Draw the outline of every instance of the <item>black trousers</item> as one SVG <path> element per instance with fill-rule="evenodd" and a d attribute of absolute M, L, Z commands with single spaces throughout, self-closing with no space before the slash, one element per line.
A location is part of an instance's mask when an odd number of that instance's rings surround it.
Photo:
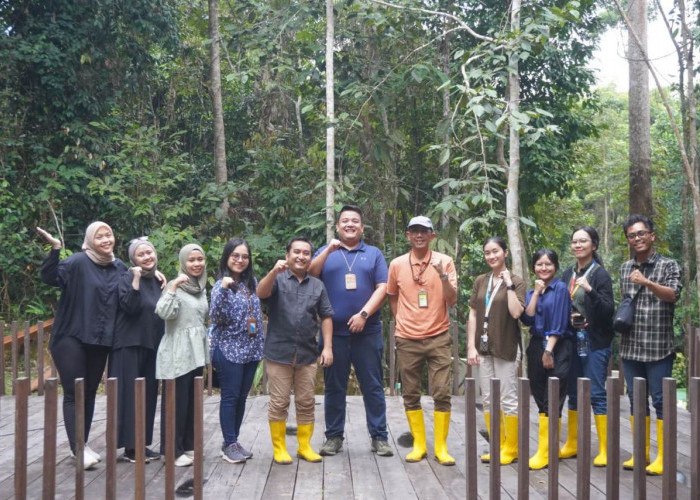
<path fill-rule="evenodd" d="M 63 392 L 63 410 L 64 424 L 71 449 L 75 453 L 75 378 L 81 378 L 85 379 L 85 398 L 84 407 L 85 429 L 84 440 L 88 441 L 94 410 L 96 393 L 102 378 L 109 352 L 109 347 L 85 344 L 75 337 L 65 337 L 58 340 L 51 348 L 51 353 L 59 375 Z"/>
<path fill-rule="evenodd" d="M 154 422 L 157 403 L 158 385 L 155 375 L 156 351 L 151 349 L 137 346 L 131 346 L 113 350 L 109 356 L 109 376 L 118 378 L 118 448 L 135 449 L 135 393 L 134 382 L 136 378 L 143 377 L 145 381 L 146 396 L 145 400 L 145 444 L 149 446 L 152 442 Z"/>
<path fill-rule="evenodd" d="M 175 458 L 179 457 L 186 451 L 194 450 L 194 378 L 203 374 L 203 367 L 199 367 L 194 370 L 175 379 L 176 386 L 175 391 Z M 165 445 L 166 413 L 167 403 L 165 381 L 163 381 L 161 396 L 161 454 L 165 456 Z"/>
<path fill-rule="evenodd" d="M 531 339 L 526 352 L 528 363 L 528 377 L 530 381 L 532 395 L 538 407 L 538 413 L 548 415 L 548 377 L 559 377 L 559 416 L 560 418 L 567 392 L 567 382 L 571 364 L 571 339 L 567 337 L 560 338 L 553 351 L 554 363 L 554 369 L 544 369 L 542 361 L 542 356 L 544 351 L 543 338 L 538 336 Z"/>

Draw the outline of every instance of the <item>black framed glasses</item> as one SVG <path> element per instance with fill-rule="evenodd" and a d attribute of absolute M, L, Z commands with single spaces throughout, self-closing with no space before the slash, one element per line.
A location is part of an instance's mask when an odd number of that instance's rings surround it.
<path fill-rule="evenodd" d="M 651 231 L 645 230 L 641 230 L 634 233 L 628 233 L 626 236 L 629 241 L 632 241 L 638 238 L 643 238 L 647 236 L 647 235 L 651 233 Z"/>

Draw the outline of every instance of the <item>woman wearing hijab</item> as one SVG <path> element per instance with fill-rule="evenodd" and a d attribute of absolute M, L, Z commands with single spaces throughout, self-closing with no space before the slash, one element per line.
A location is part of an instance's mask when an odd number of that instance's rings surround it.
<path fill-rule="evenodd" d="M 204 251 L 198 244 L 188 244 L 181 249 L 179 255 L 180 275 L 170 283 L 156 305 L 156 312 L 165 322 L 165 333 L 158 348 L 156 363 L 156 379 L 176 379 L 175 446 L 176 466 L 188 466 L 193 464 L 194 434 L 194 378 L 202 375 L 204 365 L 209 364 L 209 353 L 205 323 L 208 311 L 208 304 L 206 294 L 206 263 Z M 166 397 L 161 398 L 161 422 L 165 422 Z M 161 453 L 165 452 L 165 425 L 161 425 Z"/>
<path fill-rule="evenodd" d="M 259 299 L 256 294 L 257 282 L 253 274 L 253 264 L 249 244 L 239 237 L 229 241 L 224 248 L 220 262 L 218 281 L 215 283 L 211 298 L 210 318 L 214 325 L 211 335 L 211 356 L 213 364 L 216 369 L 221 390 L 220 423 L 224 441 L 222 449 L 222 459 L 231 463 L 241 463 L 254 455 L 239 443 L 240 428 L 243 420 L 247 395 L 251 388 L 258 365 L 263 356 L 263 347 L 262 316 Z"/>
<path fill-rule="evenodd" d="M 131 241 L 128 250 L 128 254 L 132 267 L 121 278 L 118 288 L 119 307 L 116 322 L 116 330 L 113 347 L 109 359 L 109 376 L 118 378 L 118 436 L 117 447 L 125 448 L 123 460 L 135 463 L 134 381 L 141 376 L 145 379 L 146 401 L 146 427 L 145 431 L 146 445 L 150 445 L 152 441 L 158 389 L 156 375 L 156 353 L 164 331 L 164 322 L 154 311 L 161 294 L 162 284 L 157 275 L 157 254 L 154 246 L 145 236 Z M 145 452 L 146 461 L 160 459 L 160 454 L 146 447 Z"/>
<path fill-rule="evenodd" d="M 115 238 L 109 225 L 99 220 L 90 224 L 86 230 L 81 252 L 77 252 L 59 262 L 61 242 L 43 229 L 36 228 L 40 235 L 52 245 L 52 250 L 42 263 L 41 276 L 43 283 L 61 288 L 61 294 L 55 316 L 49 348 L 60 377 L 63 393 L 63 409 L 64 423 L 73 457 L 76 451 L 75 436 L 75 378 L 83 378 L 85 382 L 85 397 L 84 406 L 85 432 L 84 439 L 87 444 L 94 410 L 95 397 L 114 338 L 118 302 L 117 289 L 120 278 L 126 270 L 126 266 L 113 253 Z M 85 469 L 92 468 L 101 457 L 86 444 L 84 448 L 83 463 Z"/>

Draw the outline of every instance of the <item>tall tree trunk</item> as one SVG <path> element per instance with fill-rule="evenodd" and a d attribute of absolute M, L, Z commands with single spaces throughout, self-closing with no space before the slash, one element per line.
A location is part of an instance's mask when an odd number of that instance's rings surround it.
<path fill-rule="evenodd" d="M 649 93 L 649 75 L 645 59 L 647 51 L 647 0 L 636 0 L 629 3 L 629 16 L 631 27 L 638 37 L 629 36 L 628 44 L 629 76 L 629 108 L 628 112 L 629 134 L 629 213 L 638 213 L 650 216 L 654 216 L 653 209 L 651 178 L 650 112 Z"/>
<path fill-rule="evenodd" d="M 527 281 L 529 280 L 529 272 L 527 266 L 519 220 L 519 184 L 520 162 L 520 130 L 509 124 L 509 163 L 507 171 L 506 210 L 506 226 L 511 256 L 513 264 L 513 272 Z M 510 112 L 517 112 L 519 108 L 519 99 L 520 83 L 518 65 L 519 55 L 516 48 L 509 56 L 508 99 L 508 105 Z M 521 0 L 513 0 L 511 6 L 511 30 L 516 33 L 520 28 L 520 14 Z"/>
<path fill-rule="evenodd" d="M 214 152 L 215 174 L 215 180 L 217 184 L 227 184 L 227 174 L 225 140 L 225 131 L 224 127 L 221 82 L 220 55 L 219 16 L 219 0 L 209 0 L 209 35 L 211 40 L 210 49 L 211 66 L 210 77 L 210 89 L 213 107 Z M 228 199 L 223 199 L 221 206 L 221 212 L 220 216 L 223 220 L 227 216 L 229 206 Z"/>
<path fill-rule="evenodd" d="M 334 63 L 333 59 L 334 41 L 334 23 L 333 0 L 326 0 L 326 47 L 325 51 L 326 67 L 326 117 L 327 121 L 326 136 L 326 238 L 328 243 L 334 236 L 334 210 L 335 156 L 334 152 L 335 146 L 335 129 L 334 124 L 335 120 L 334 109 Z"/>
<path fill-rule="evenodd" d="M 442 48 L 442 71 L 449 79 L 450 71 L 450 39 L 449 34 L 445 33 Z M 450 90 L 449 86 L 445 85 L 442 91 L 443 115 L 443 121 L 447 124 L 450 119 L 451 113 Z M 448 153 L 443 159 L 444 160 L 440 167 L 442 174 L 442 178 L 446 179 L 450 177 L 450 154 Z M 443 138 L 443 146 L 449 153 L 450 144 L 450 127 L 445 126 L 445 132 Z M 449 219 L 447 214 L 443 212 L 441 216 L 440 226 L 442 230 L 446 229 L 449 223 Z M 443 197 L 449 196 L 450 192 L 449 184 L 445 183 L 442 187 L 442 193 Z M 443 31 L 447 33 L 449 26 L 446 20 L 443 24 Z"/>

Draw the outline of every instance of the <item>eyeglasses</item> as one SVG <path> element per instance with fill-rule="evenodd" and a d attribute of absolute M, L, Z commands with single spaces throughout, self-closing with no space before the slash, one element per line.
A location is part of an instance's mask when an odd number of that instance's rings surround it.
<path fill-rule="evenodd" d="M 230 256 L 232 260 L 237 261 L 248 261 L 250 260 L 250 256 L 246 254 L 242 254 L 232 253 Z"/>
<path fill-rule="evenodd" d="M 645 230 L 641 230 L 635 233 L 628 233 L 626 236 L 629 241 L 633 241 L 637 238 L 643 238 L 652 232 L 650 231 Z"/>
<path fill-rule="evenodd" d="M 579 239 L 577 240 L 571 240 L 571 244 L 574 245 L 583 245 L 591 241 L 590 239 Z"/>

